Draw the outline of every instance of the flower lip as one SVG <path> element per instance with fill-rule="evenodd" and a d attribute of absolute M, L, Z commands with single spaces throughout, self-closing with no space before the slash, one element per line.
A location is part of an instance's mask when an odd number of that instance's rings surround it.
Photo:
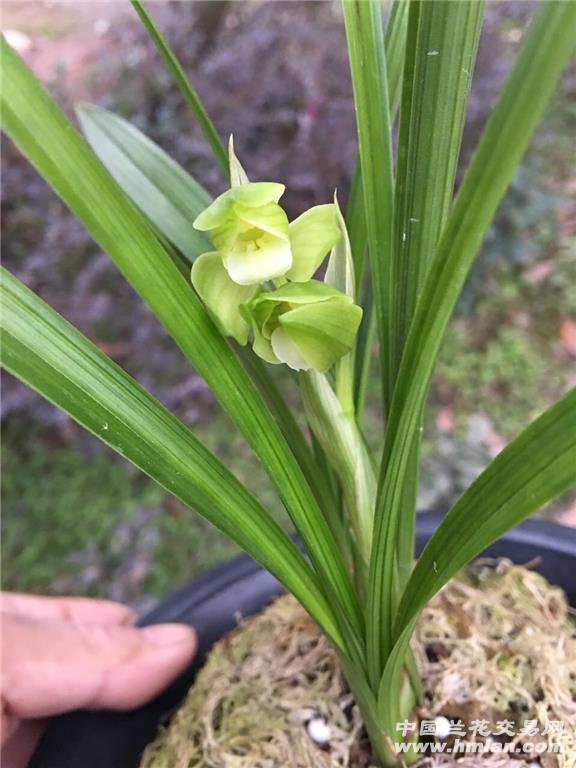
<path fill-rule="evenodd" d="M 227 251 L 222 254 L 223 263 L 232 280 L 240 285 L 249 285 L 261 283 L 281 276 L 290 268 L 292 261 L 292 254 L 289 243 L 275 236 L 260 232 L 259 237 L 255 236 L 243 243 L 236 239 L 233 249 Z"/>

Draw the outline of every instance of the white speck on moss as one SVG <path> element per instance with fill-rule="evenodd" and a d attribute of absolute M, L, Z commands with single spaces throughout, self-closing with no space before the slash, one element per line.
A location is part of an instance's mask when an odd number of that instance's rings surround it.
<path fill-rule="evenodd" d="M 313 741 L 320 746 L 324 746 L 328 744 L 332 736 L 332 731 L 330 727 L 323 718 L 313 718 L 307 725 L 308 734 Z"/>
<path fill-rule="evenodd" d="M 449 720 L 443 716 L 435 717 L 435 732 L 437 737 L 441 739 L 445 739 L 450 735 L 451 729 L 451 725 Z"/>

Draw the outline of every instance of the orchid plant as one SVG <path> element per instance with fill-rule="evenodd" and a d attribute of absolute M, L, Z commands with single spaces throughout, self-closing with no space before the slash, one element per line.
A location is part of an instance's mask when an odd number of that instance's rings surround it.
<path fill-rule="evenodd" d="M 381 0 L 344 0 L 343 9 L 357 118 L 359 160 L 344 216 L 336 201 L 310 209 L 290 223 L 281 207 L 282 183 L 249 180 L 231 147 L 228 155 L 189 80 L 141 1 L 132 3 L 201 127 L 229 188 L 215 200 L 161 149 L 119 117 L 91 105 L 77 108 L 87 145 L 15 53 L 3 42 L 2 126 L 125 275 L 205 381 L 261 461 L 293 521 L 307 558 L 248 490 L 182 423 L 100 350 L 7 271 L 2 278 L 3 365 L 233 539 L 293 593 L 334 644 L 379 762 L 394 765 L 395 724 L 413 710 L 421 693 L 409 640 L 421 610 L 442 586 L 495 539 L 576 481 L 576 391 L 570 391 L 510 443 L 455 503 L 415 563 L 414 537 L 421 423 L 428 386 L 447 324 L 476 254 L 571 53 L 576 25 L 575 2 L 543 2 L 525 34 L 516 62 L 494 106 L 476 150 L 454 197 L 454 180 L 483 11 L 482 2 L 394 0 L 383 23 Z M 362 431 L 366 375 L 375 343 L 378 347 L 385 432 L 378 455 L 369 453 Z M 309 432 L 303 432 L 269 372 L 268 363 L 294 368 Z M 390 137 L 399 110 L 396 158 Z"/>

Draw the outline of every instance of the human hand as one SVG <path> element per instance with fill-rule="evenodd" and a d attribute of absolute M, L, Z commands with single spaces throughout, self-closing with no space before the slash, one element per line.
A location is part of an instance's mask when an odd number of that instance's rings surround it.
<path fill-rule="evenodd" d="M 74 709 L 131 709 L 144 703 L 165 688 L 190 661 L 196 650 L 196 636 L 190 627 L 176 624 L 156 625 L 140 629 L 132 626 L 133 613 L 123 605 L 109 601 L 79 598 L 52 598 L 4 593 L 0 597 L 2 643 L 1 722 L 2 768 L 25 768 L 48 717 Z"/>

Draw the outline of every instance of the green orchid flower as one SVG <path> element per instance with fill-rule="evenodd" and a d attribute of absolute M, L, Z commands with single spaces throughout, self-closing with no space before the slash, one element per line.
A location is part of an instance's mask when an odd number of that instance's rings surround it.
<path fill-rule="evenodd" d="M 303 283 L 288 283 L 273 291 L 260 293 L 240 308 L 245 318 L 251 323 L 254 337 L 253 351 L 266 361 L 276 364 L 283 363 L 296 370 L 315 370 L 321 372 L 327 371 L 338 360 L 351 350 L 362 316 L 362 309 L 353 303 L 352 298 L 324 283 L 314 280 Z"/>
<path fill-rule="evenodd" d="M 229 144 L 229 156 L 231 188 L 218 197 L 195 220 L 194 227 L 209 234 L 215 249 L 198 257 L 191 270 L 191 282 L 224 335 L 232 337 L 242 345 L 246 345 L 251 325 L 254 333 L 254 349 L 261 357 L 274 363 L 286 361 L 291 367 L 307 368 L 326 364 L 318 355 L 308 351 L 314 361 L 308 364 L 292 346 L 292 336 L 303 338 L 313 333 L 307 326 L 315 311 L 327 328 L 334 311 L 332 304 L 314 310 L 313 305 L 345 299 L 346 304 L 352 303 L 337 291 L 319 292 L 317 282 L 310 280 L 330 250 L 342 239 L 343 226 L 337 203 L 313 207 L 290 223 L 278 202 L 285 189 L 284 185 L 273 182 L 251 182 L 235 154 L 232 137 Z M 265 297 L 283 296 L 283 290 L 293 297 L 294 303 L 307 305 L 305 311 L 294 316 L 294 322 L 301 316 L 304 327 L 285 331 L 283 325 L 291 323 L 290 319 L 282 320 L 282 327 L 273 327 L 268 337 L 261 334 L 262 324 L 266 326 L 284 316 L 289 305 L 283 299 L 263 301 L 260 308 L 253 304 L 254 313 L 271 323 L 259 323 L 244 307 L 262 293 L 261 285 L 270 281 L 302 285 L 300 289 L 286 286 L 279 292 L 266 292 Z M 276 347 L 281 351 L 275 352 L 271 340 L 273 330 Z M 325 359 L 338 359 L 332 350 Z"/>
<path fill-rule="evenodd" d="M 207 232 L 216 250 L 221 256 L 223 264 L 231 279 L 239 285 L 254 285 L 283 276 L 292 267 L 293 259 L 290 244 L 288 218 L 278 202 L 284 191 L 284 185 L 272 182 L 249 182 L 230 189 L 218 197 L 194 222 L 195 229 Z"/>
<path fill-rule="evenodd" d="M 240 285 L 255 285 L 282 277 L 304 283 L 311 278 L 327 254 L 340 237 L 335 206 L 331 204 L 313 207 L 289 224 L 286 214 L 278 202 L 285 189 L 284 185 L 273 182 L 250 182 L 235 154 L 231 138 L 229 147 L 231 188 L 215 199 L 211 205 L 198 216 L 194 223 L 196 229 L 207 232 L 231 280 Z"/>

